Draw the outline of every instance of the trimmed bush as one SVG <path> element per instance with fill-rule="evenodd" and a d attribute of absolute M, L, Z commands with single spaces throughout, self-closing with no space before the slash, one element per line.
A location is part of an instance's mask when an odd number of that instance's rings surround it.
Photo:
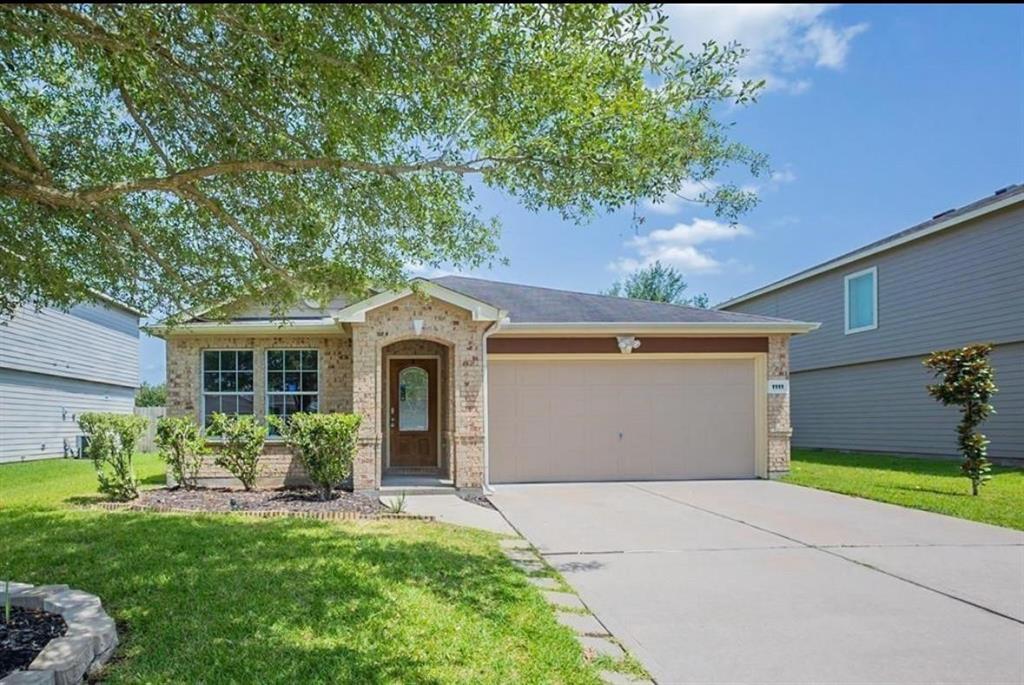
<path fill-rule="evenodd" d="M 231 416 L 220 413 L 213 413 L 207 435 L 223 438 L 223 443 L 216 452 L 215 463 L 228 471 L 242 483 L 244 489 L 248 491 L 254 488 L 260 469 L 259 461 L 267 434 L 267 427 L 259 422 L 252 416 L 247 415 Z"/>
<path fill-rule="evenodd" d="M 319 489 L 321 499 L 329 499 L 337 486 L 351 475 L 358 431 L 361 421 L 360 415 L 339 413 L 297 413 L 290 415 L 286 421 L 274 416 L 269 419 L 304 467 L 311 480 Z"/>
<path fill-rule="evenodd" d="M 137 442 L 145 430 L 148 423 L 144 417 L 127 414 L 88 412 L 79 417 L 78 423 L 88 438 L 84 454 L 93 461 L 99 483 L 99 491 L 115 500 L 126 501 L 138 497 L 138 484 L 132 465 L 132 460 Z"/>
<path fill-rule="evenodd" d="M 198 427 L 190 416 L 161 418 L 157 424 L 156 443 L 159 448 L 161 457 L 169 467 L 173 478 L 179 487 L 189 490 L 195 489 L 198 484 L 198 474 L 202 465 L 203 457 L 208 451 L 206 447 L 205 439 Z"/>

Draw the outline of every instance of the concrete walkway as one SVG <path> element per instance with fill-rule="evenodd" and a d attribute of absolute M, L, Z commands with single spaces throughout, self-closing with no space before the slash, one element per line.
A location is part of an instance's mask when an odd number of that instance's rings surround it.
<path fill-rule="evenodd" d="M 659 683 L 1024 683 L 1024 533 L 840 495 L 767 481 L 498 486 L 492 500 L 568 581 L 595 615 L 647 668 Z"/>
<path fill-rule="evenodd" d="M 440 521 L 456 525 L 481 529 L 500 534 L 514 536 L 518 535 L 499 512 L 462 499 L 455 495 L 439 494 L 430 495 L 409 495 L 405 501 L 405 512 L 410 514 L 431 516 Z M 385 495 L 380 498 L 385 505 L 396 499 L 394 495 Z"/>

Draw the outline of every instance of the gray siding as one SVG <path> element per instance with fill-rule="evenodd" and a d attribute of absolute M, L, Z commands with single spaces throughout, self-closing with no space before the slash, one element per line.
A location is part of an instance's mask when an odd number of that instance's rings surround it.
<path fill-rule="evenodd" d="M 923 386 L 931 380 L 919 362 L 931 351 L 978 342 L 998 343 L 993 358 L 1001 391 L 995 401 L 999 414 L 986 425 L 993 457 L 1024 457 L 1024 327 L 1024 206 L 1019 204 L 729 307 L 730 311 L 822 322 L 819 330 L 791 339 L 793 443 L 797 446 L 949 455 L 956 451 L 951 429 L 957 417 L 954 409 L 944 409 L 928 397 Z M 871 267 L 878 267 L 878 329 L 846 335 L 844 331 L 844 275 Z"/>
<path fill-rule="evenodd" d="M 87 411 L 132 413 L 134 401 L 134 389 L 126 386 L 111 385 L 8 369 L 0 369 L 0 463 L 15 461 L 65 456 L 65 449 L 75 451 L 80 430 L 77 424 L 78 415 Z"/>
<path fill-rule="evenodd" d="M 798 372 L 791 377 L 791 406 L 793 430 L 793 445 L 798 447 L 920 454 L 955 455 L 957 451 L 954 429 L 960 417 L 956 408 L 942 406 L 927 394 L 925 386 L 933 380 L 918 356 L 900 359 Z M 992 457 L 1024 459 L 1024 343 L 997 346 L 992 356 L 1000 389 L 993 402 L 997 412 L 981 429 L 990 439 L 989 453 Z"/>
<path fill-rule="evenodd" d="M 47 307 L 37 312 L 30 308 L 22 309 L 9 321 L 0 325 L 0 368 L 44 374 L 134 388 L 139 385 L 139 351 L 138 318 L 125 310 L 100 303 L 77 304 L 67 312 Z"/>
<path fill-rule="evenodd" d="M 931 351 L 981 341 L 1003 343 L 1024 341 L 1024 206 L 1019 205 L 856 262 L 728 308 L 732 311 L 820 322 L 820 329 L 794 338 L 791 343 L 791 370 L 796 371 L 927 354 Z M 844 275 L 874 266 L 878 268 L 878 329 L 848 335 L 844 333 Z"/>

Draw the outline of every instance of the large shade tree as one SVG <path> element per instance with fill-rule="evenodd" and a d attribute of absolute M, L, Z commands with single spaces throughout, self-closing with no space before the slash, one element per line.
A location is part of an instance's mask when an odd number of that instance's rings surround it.
<path fill-rule="evenodd" d="M 0 7 L 0 316 L 29 301 L 67 305 L 98 289 L 142 309 L 186 312 L 240 295 L 258 296 L 272 306 L 404 281 L 409 264 L 479 266 L 495 257 L 498 222 L 477 206 L 474 193 L 485 185 L 510 195 L 530 210 L 553 210 L 574 221 L 673 193 L 686 180 L 708 179 L 728 166 L 759 173 L 764 159 L 731 139 L 721 113 L 751 101 L 760 84 L 737 80 L 738 45 L 680 46 L 669 37 L 660 8 L 647 5 L 158 5 L 38 4 Z M 699 198 L 729 218 L 748 207 L 754 198 L 727 184 Z"/>

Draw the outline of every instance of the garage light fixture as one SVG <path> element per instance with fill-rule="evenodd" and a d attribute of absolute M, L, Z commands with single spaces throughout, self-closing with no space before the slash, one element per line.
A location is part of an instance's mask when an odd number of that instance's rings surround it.
<path fill-rule="evenodd" d="M 635 349 L 639 348 L 641 344 L 640 340 L 633 336 L 617 336 L 619 350 L 624 354 L 629 354 Z"/>

